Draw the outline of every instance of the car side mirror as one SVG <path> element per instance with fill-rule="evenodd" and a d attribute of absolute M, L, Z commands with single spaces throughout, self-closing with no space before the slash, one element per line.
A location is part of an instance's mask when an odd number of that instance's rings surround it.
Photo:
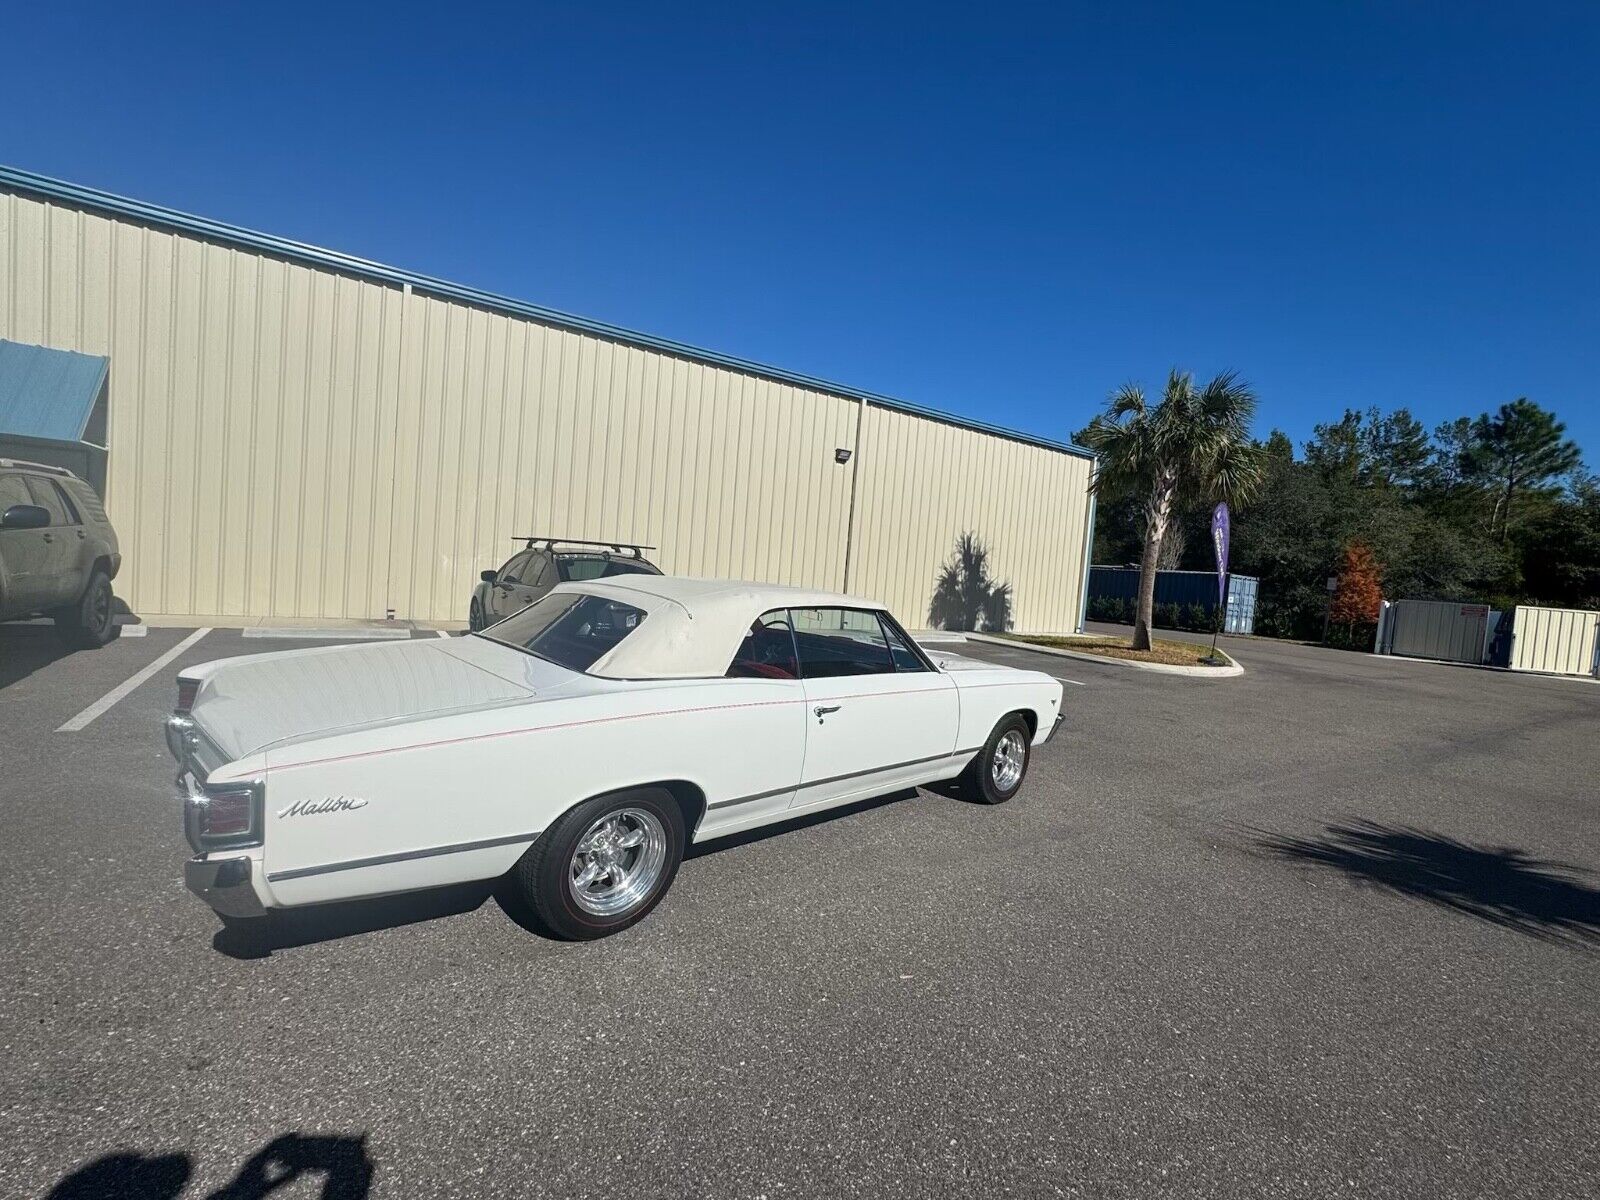
<path fill-rule="evenodd" d="M 50 523 L 50 515 L 47 509 L 40 506 L 29 504 L 14 504 L 7 508 L 0 518 L 0 528 L 11 529 L 34 529 L 47 527 Z"/>
<path fill-rule="evenodd" d="M 493 569 L 487 569 L 480 572 L 480 578 L 483 582 L 494 583 L 497 581 L 497 572 Z"/>

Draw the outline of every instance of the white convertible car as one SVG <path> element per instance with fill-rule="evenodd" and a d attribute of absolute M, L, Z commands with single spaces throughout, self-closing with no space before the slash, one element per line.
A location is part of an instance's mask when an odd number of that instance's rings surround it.
<path fill-rule="evenodd" d="M 515 615 L 474 636 L 306 649 L 220 660 L 183 671 L 166 738 L 180 765 L 187 837 L 196 854 L 186 865 L 186 884 L 226 920 L 258 917 L 272 910 L 505 876 L 549 933 L 574 940 L 603 936 L 638 921 L 662 898 L 687 845 L 907 787 L 961 777 L 974 798 L 998 804 L 1018 792 L 1033 747 L 1051 737 L 1061 719 L 1062 687 L 1052 676 L 926 653 L 880 605 L 842 595 L 749 583 L 636 575 L 560 586 Z"/>

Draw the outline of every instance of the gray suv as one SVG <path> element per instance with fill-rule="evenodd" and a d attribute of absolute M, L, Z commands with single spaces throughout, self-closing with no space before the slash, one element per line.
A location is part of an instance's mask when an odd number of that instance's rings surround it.
<path fill-rule="evenodd" d="M 122 564 L 117 538 L 99 498 L 87 483 L 62 468 L 0 458 L 0 621 L 49 615 L 68 644 L 81 647 L 101 647 L 116 635 L 111 584 Z"/>
<path fill-rule="evenodd" d="M 535 536 L 515 538 L 526 546 L 498 569 L 483 570 L 472 598 L 469 613 L 469 629 L 479 631 L 523 609 L 561 582 L 589 580 L 627 574 L 663 574 L 642 552 L 655 547 L 619 543 L 593 542 Z"/>

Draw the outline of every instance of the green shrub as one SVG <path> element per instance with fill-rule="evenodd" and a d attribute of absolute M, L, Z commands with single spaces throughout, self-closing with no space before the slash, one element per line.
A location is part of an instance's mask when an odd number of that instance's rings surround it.
<path fill-rule="evenodd" d="M 1180 617 L 1179 606 L 1174 602 L 1170 601 L 1154 605 L 1154 626 L 1161 628 L 1172 629 L 1177 628 Z"/>

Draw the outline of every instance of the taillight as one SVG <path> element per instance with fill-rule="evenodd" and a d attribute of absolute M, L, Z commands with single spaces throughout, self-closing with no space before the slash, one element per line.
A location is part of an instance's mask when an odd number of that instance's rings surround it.
<path fill-rule="evenodd" d="M 262 839 L 263 786 L 261 781 L 207 785 L 198 784 L 187 774 L 182 777 L 188 788 L 185 806 L 186 834 L 196 852 L 259 845 Z"/>
<path fill-rule="evenodd" d="M 208 802 L 203 805 L 200 820 L 200 835 L 207 839 L 235 838 L 249 835 L 252 831 L 254 804 L 253 793 L 249 791 L 219 791 L 208 796 Z"/>
<path fill-rule="evenodd" d="M 176 713 L 187 713 L 191 711 L 201 682 L 193 679 L 187 679 L 180 676 L 178 680 L 178 695 Z"/>

